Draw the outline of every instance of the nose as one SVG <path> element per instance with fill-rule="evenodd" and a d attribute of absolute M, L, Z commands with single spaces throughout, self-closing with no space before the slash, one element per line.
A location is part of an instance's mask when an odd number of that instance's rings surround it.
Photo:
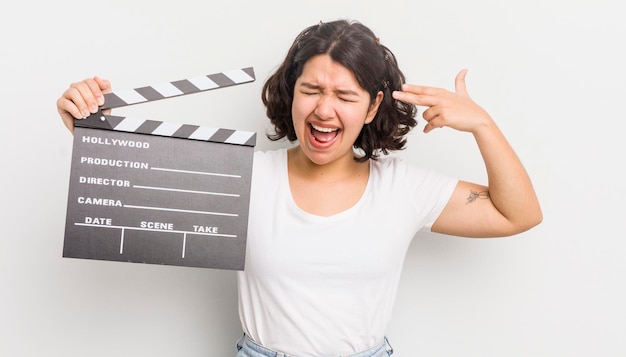
<path fill-rule="evenodd" d="M 328 120 L 333 118 L 335 113 L 333 101 L 333 97 L 326 95 L 320 95 L 317 105 L 314 112 L 315 116 L 322 120 Z"/>

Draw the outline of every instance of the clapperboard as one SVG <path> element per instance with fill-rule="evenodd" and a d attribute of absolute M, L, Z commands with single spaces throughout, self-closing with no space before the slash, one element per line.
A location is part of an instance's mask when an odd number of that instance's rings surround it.
<path fill-rule="evenodd" d="M 64 242 L 62 257 L 221 269 L 240 270 L 244 267 L 253 154 L 256 138 L 254 132 L 207 127 L 101 114 L 103 110 L 158 100 L 251 82 L 256 79 L 252 67 L 108 94 L 99 112 L 85 119 L 75 121 L 75 125 Z"/>

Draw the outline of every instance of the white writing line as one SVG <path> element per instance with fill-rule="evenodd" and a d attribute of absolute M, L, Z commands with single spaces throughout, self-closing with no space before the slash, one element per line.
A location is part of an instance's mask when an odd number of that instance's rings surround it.
<path fill-rule="evenodd" d="M 224 177 L 237 178 L 241 178 L 241 175 L 224 174 L 205 172 L 195 171 L 181 170 L 164 168 L 154 167 L 150 167 L 150 169 L 154 170 L 165 171 L 183 173 L 195 174 L 204 175 L 217 176 Z"/>
<path fill-rule="evenodd" d="M 238 194 L 221 193 L 217 192 L 201 191 L 189 190 L 169 188 L 157 187 L 137 185 L 133 185 L 133 188 L 147 189 L 152 190 L 157 190 L 177 192 L 192 193 L 211 195 L 221 196 L 236 197 L 240 197 L 240 195 Z"/>
<path fill-rule="evenodd" d="M 127 205 L 122 206 L 126 208 L 131 208 L 151 210 L 168 211 L 175 212 L 194 213 L 210 215 L 223 216 L 238 217 L 238 214 L 226 213 L 216 212 L 202 211 L 188 210 L 168 208 L 153 207 L 145 206 Z"/>
<path fill-rule="evenodd" d="M 177 230 L 166 230 L 158 229 L 144 228 L 125 226 L 106 225 L 98 224 L 78 223 L 74 223 L 75 225 L 80 226 L 110 228 L 122 229 L 122 244 L 123 242 L 123 238 L 124 230 L 128 229 L 129 230 L 149 231 L 158 232 L 164 232 L 184 234 L 186 238 L 186 234 L 223 237 L 232 238 L 236 238 L 236 235 L 228 234 L 206 233 L 196 232 Z M 120 255 L 122 252 L 120 248 Z"/>

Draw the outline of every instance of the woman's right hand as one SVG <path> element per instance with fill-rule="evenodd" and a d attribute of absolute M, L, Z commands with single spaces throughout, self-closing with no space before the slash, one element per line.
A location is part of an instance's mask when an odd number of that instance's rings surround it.
<path fill-rule="evenodd" d="M 98 107 L 104 104 L 104 93 L 108 93 L 112 91 L 111 86 L 109 81 L 96 76 L 70 85 L 70 86 L 57 101 L 57 110 L 63 121 L 65 126 L 73 133 L 74 127 L 74 119 L 83 119 L 98 111 Z"/>

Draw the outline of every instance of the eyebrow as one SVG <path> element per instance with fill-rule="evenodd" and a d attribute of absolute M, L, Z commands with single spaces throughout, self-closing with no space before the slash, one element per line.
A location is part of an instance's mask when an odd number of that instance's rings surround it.
<path fill-rule="evenodd" d="M 359 93 L 349 89 L 338 89 L 334 91 L 336 92 L 335 93 L 342 95 L 359 96 Z M 324 89 L 321 86 L 314 84 L 306 82 L 302 82 L 301 84 L 300 82 L 300 86 L 305 87 L 309 89 L 316 90 L 320 90 Z"/>

